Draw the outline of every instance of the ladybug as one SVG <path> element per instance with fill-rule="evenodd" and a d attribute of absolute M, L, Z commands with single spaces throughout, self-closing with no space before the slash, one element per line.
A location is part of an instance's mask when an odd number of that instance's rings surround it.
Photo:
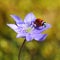
<path fill-rule="evenodd" d="M 43 19 L 37 18 L 34 23 L 35 27 L 45 26 L 46 27 L 45 23 L 47 23 L 42 20 Z"/>

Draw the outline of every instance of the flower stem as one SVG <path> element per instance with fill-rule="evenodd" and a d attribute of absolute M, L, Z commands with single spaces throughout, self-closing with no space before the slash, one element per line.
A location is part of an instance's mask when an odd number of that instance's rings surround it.
<path fill-rule="evenodd" d="M 20 47 L 19 48 L 18 60 L 20 60 L 21 51 L 26 41 L 26 38 L 23 42 L 22 46 Z"/>

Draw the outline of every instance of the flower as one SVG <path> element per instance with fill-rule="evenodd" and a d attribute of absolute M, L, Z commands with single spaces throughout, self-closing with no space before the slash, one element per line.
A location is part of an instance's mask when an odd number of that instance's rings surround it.
<path fill-rule="evenodd" d="M 38 41 L 42 41 L 45 40 L 46 36 L 47 38 L 47 34 L 42 34 L 43 31 L 51 27 L 51 25 L 47 23 L 46 23 L 44 27 L 44 25 L 39 27 L 34 27 L 34 22 L 36 19 L 36 18 L 33 13 L 28 13 L 30 14 L 27 14 L 23 22 L 22 19 L 15 15 L 10 15 L 14 20 L 16 23 L 17 24 L 7 24 L 8 26 L 14 30 L 17 34 L 17 36 L 15 37 L 20 38 L 24 38 L 28 41 L 30 41 L 34 39 Z"/>

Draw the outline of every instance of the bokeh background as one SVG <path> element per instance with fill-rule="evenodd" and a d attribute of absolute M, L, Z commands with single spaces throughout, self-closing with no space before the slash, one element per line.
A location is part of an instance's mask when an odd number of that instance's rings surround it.
<path fill-rule="evenodd" d="M 43 33 L 47 33 L 48 35 L 48 37 L 44 40 L 46 41 L 39 42 L 34 40 L 30 42 L 26 42 L 21 52 L 21 60 L 60 60 L 60 0 L 0 0 L 0 60 L 17 60 L 18 58 L 19 47 L 21 46 L 24 40 L 25 39 L 20 38 L 16 38 L 16 33 L 5 24 L 10 23 L 15 23 L 14 20 L 9 16 L 12 14 L 14 14 L 22 18 L 23 20 L 26 15 L 27 14 L 31 12 L 33 12 L 36 17 L 39 18 L 39 17 L 48 23 L 49 23 L 53 26 L 51 28 L 43 32 Z"/>

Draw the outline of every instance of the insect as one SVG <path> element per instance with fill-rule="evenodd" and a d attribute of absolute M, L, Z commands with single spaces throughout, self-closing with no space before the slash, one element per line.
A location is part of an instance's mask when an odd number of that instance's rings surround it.
<path fill-rule="evenodd" d="M 45 26 L 46 27 L 45 23 L 47 23 L 42 20 L 43 19 L 37 18 L 34 23 L 35 25 L 35 27 Z"/>

